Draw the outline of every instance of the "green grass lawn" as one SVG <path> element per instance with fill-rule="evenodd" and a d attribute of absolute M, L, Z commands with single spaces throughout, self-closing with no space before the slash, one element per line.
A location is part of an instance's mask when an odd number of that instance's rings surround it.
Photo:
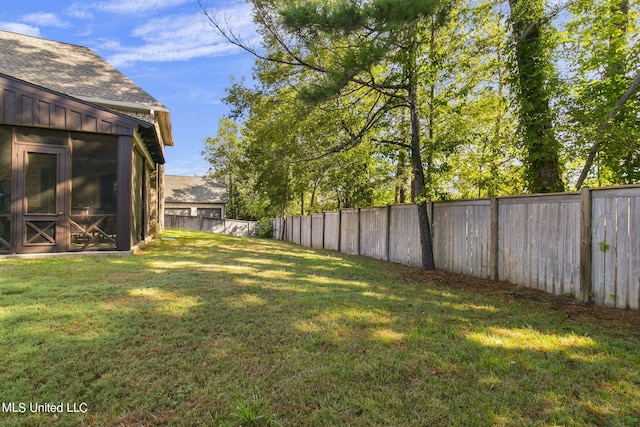
<path fill-rule="evenodd" d="M 640 337 L 638 324 L 609 323 L 582 316 L 571 319 L 557 305 L 517 298 L 505 293 L 487 295 L 431 284 L 411 268 L 329 252 L 315 251 L 280 242 L 171 230 L 162 235 L 176 240 L 158 240 L 135 256 L 0 261 L 0 425 L 19 426 L 51 425 L 140 426 L 170 425 L 397 426 L 640 426 Z M 63 412 L 31 412 L 30 403 L 64 405 Z"/>

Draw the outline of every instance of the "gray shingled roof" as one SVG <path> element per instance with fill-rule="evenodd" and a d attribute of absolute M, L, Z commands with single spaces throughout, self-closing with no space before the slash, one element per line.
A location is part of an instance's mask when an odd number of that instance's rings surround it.
<path fill-rule="evenodd" d="M 89 48 L 4 31 L 0 31 L 0 72 L 31 83 L 77 98 L 89 98 L 112 101 L 117 103 L 138 104 L 151 108 L 166 109 L 163 105 L 139 87 Z"/>
<path fill-rule="evenodd" d="M 174 203 L 227 203 L 227 193 L 226 188 L 222 179 L 214 178 L 207 178 L 192 176 L 185 176 L 165 175 L 165 202 Z"/>

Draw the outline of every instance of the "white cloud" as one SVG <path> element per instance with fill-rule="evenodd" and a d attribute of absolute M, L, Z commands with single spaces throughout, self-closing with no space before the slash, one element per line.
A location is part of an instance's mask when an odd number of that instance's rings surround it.
<path fill-rule="evenodd" d="M 23 22 L 40 26 L 47 26 L 60 28 L 64 28 L 69 27 L 68 23 L 61 20 L 53 13 L 38 12 L 26 15 L 24 15 L 21 19 Z"/>
<path fill-rule="evenodd" d="M 141 39 L 143 44 L 136 46 L 123 46 L 116 42 L 108 40 L 103 41 L 98 49 L 108 52 L 105 56 L 116 67 L 125 66 L 137 62 L 151 62 L 184 61 L 194 58 L 219 56 L 237 52 L 238 48 L 216 33 L 205 16 L 200 13 L 189 15 L 169 16 L 151 20 L 146 24 L 133 30 L 132 35 Z M 233 20 L 234 31 L 241 34 L 250 42 L 255 42 L 257 35 L 251 19 L 250 9 L 246 7 L 226 11 L 227 16 Z"/>
<path fill-rule="evenodd" d="M 96 11 L 102 13 L 106 12 L 111 13 L 127 15 L 152 11 L 156 12 L 164 9 L 182 5 L 194 1 L 192 0 L 112 0 L 108 1 L 78 2 L 72 4 L 67 11 L 68 15 L 80 19 L 93 19 Z"/>
<path fill-rule="evenodd" d="M 7 31 L 33 36 L 40 37 L 40 32 L 39 28 L 31 26 L 26 24 L 13 22 L 0 22 L 0 29 Z"/>
<path fill-rule="evenodd" d="M 122 52 L 111 55 L 107 58 L 110 63 L 116 67 L 123 67 L 136 62 L 154 62 L 185 61 L 191 59 L 200 57 L 217 56 L 231 53 L 235 51 L 232 46 L 223 45 L 203 46 L 195 46 L 187 47 L 174 43 L 168 44 L 152 44 L 139 47 L 127 48 Z"/>
<path fill-rule="evenodd" d="M 162 9 L 181 5 L 192 1 L 194 0 L 143 0 L 145 1 L 137 0 L 112 0 L 110 1 L 106 1 L 95 3 L 95 7 L 100 10 L 108 12 L 123 14 L 139 13 L 152 10 L 156 11 Z"/>
<path fill-rule="evenodd" d="M 90 19 L 94 17 L 90 10 L 90 6 L 83 3 L 74 3 L 68 8 L 67 13 L 69 16 L 80 19 Z"/>

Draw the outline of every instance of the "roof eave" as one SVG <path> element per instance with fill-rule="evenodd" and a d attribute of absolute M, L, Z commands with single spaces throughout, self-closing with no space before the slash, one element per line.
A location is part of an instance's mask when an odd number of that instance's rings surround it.
<path fill-rule="evenodd" d="M 146 148 L 154 162 L 158 164 L 165 164 L 165 159 L 162 138 L 156 125 L 149 124 L 149 126 L 138 126 L 138 132 L 142 138 Z"/>
<path fill-rule="evenodd" d="M 173 146 L 174 144 L 172 134 L 172 129 L 170 115 L 170 111 L 165 107 L 159 105 L 157 106 L 153 106 L 135 103 L 123 102 L 104 99 L 80 96 L 75 96 L 77 98 L 90 103 L 100 105 L 108 108 L 125 109 L 143 113 L 147 113 L 152 116 L 158 118 L 157 122 L 158 122 L 157 128 L 159 138 L 165 146 Z"/>

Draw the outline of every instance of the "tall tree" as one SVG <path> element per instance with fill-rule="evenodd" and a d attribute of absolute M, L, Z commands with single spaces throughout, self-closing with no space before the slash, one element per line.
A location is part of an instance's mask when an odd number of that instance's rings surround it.
<path fill-rule="evenodd" d="M 263 60 L 283 64 L 312 73 L 299 93 L 302 98 L 311 102 L 322 102 L 346 94 L 359 92 L 359 96 L 371 96 L 376 99 L 366 121 L 357 129 L 345 127 L 346 140 L 342 147 L 349 148 L 359 144 L 367 134 L 388 112 L 401 108 L 407 109 L 410 123 L 410 140 L 408 145 L 412 168 L 413 190 L 417 196 L 423 269 L 434 269 L 432 243 L 425 196 L 425 174 L 423 169 L 419 90 L 422 42 L 420 28 L 424 20 L 436 15 L 436 22 L 441 22 L 449 10 L 435 1 L 413 0 L 374 0 L 363 3 L 342 0 L 333 2 L 283 2 L 282 8 L 272 2 L 255 0 L 254 5 L 255 15 L 270 49 L 264 54 L 242 45 Z M 232 41 L 241 45 L 238 39 L 228 35 L 219 23 L 212 18 L 214 25 Z"/>
<path fill-rule="evenodd" d="M 210 163 L 210 172 L 213 176 L 220 177 L 224 179 L 229 199 L 226 211 L 229 218 L 239 219 L 247 214 L 242 210 L 238 186 L 241 179 L 242 165 L 244 161 L 244 150 L 240 143 L 238 126 L 235 122 L 224 116 L 219 119 L 217 136 L 212 138 L 208 138 L 204 141 L 205 147 L 202 153 L 203 157 Z"/>
<path fill-rule="evenodd" d="M 547 22 L 543 6 L 543 0 L 509 0 L 517 73 L 517 95 L 522 136 L 526 153 L 527 179 L 529 191 L 537 193 L 559 192 L 564 191 L 559 156 L 561 145 L 557 140 L 554 131 L 549 91 L 550 69 L 551 65 L 548 54 L 549 48 L 545 43 L 545 26 Z"/>

